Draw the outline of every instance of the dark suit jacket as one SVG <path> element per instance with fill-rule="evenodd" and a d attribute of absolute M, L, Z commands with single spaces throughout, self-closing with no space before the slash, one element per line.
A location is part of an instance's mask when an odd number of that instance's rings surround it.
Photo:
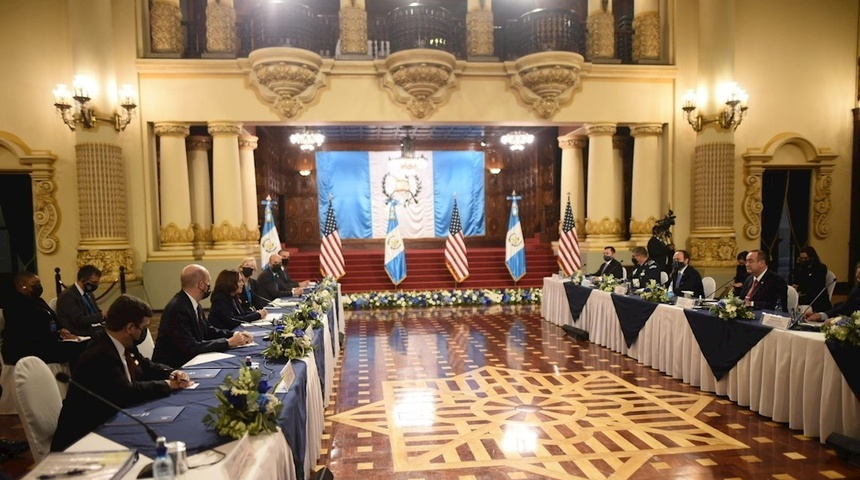
<path fill-rule="evenodd" d="M 749 276 L 744 265 L 737 265 L 736 268 L 736 273 L 734 277 L 733 276 L 733 281 L 737 283 L 744 283 Z M 740 293 L 744 287 L 742 286 L 737 288 L 733 287 L 733 291 L 735 296 L 740 297 Z"/>
<path fill-rule="evenodd" d="M 228 347 L 227 339 L 232 335 L 231 331 L 212 327 L 206 319 L 202 324 L 198 320 L 197 314 L 189 297 L 184 291 L 179 291 L 169 302 L 163 311 L 152 359 L 157 362 L 163 363 L 177 369 L 200 353 L 227 351 Z"/>
<path fill-rule="evenodd" d="M 255 292 L 256 284 L 256 280 L 249 278 L 243 278 L 245 281 L 245 287 L 238 297 L 244 312 L 249 313 L 255 310 L 255 306 L 253 292 Z"/>
<path fill-rule="evenodd" d="M 621 279 L 623 276 L 623 268 L 620 262 L 614 259 L 607 263 L 607 262 L 602 263 L 598 271 L 594 274 L 595 276 L 612 275 L 617 279 Z"/>
<path fill-rule="evenodd" d="M 293 295 L 290 286 L 286 284 L 281 276 L 276 274 L 270 269 L 265 269 L 259 276 L 257 280 L 257 285 L 260 295 L 266 299 L 273 300 L 282 297 L 292 297 Z"/>
<path fill-rule="evenodd" d="M 787 284 L 781 277 L 769 268 L 765 273 L 752 295 L 750 299 L 753 303 L 753 309 L 775 310 L 775 307 L 778 301 L 782 306 L 781 310 L 787 312 Z M 745 298 L 750 290 L 755 279 L 754 275 L 750 275 L 746 280 L 740 294 L 740 298 Z"/>
<path fill-rule="evenodd" d="M 795 273 L 794 281 L 798 285 L 799 297 L 799 304 L 806 305 L 812 304 L 812 311 L 817 312 L 828 311 L 832 306 L 829 295 L 825 292 L 818 296 L 825 288 L 826 282 L 827 266 L 821 262 L 807 265 L 800 264 Z M 811 302 L 815 299 L 814 303 Z"/>
<path fill-rule="evenodd" d="M 677 272 L 673 272 L 670 276 L 669 282 L 672 286 L 672 290 L 676 296 L 682 296 L 683 291 L 693 291 L 693 298 L 704 298 L 705 295 L 701 275 L 694 267 L 688 265 L 682 275 L 680 282 L 678 282 L 677 276 Z"/>
<path fill-rule="evenodd" d="M 212 326 L 216 328 L 232 330 L 243 323 L 259 320 L 262 316 L 257 312 L 246 313 L 242 310 L 240 301 L 238 297 L 233 297 L 227 294 L 217 293 L 212 296 L 209 317 L 209 321 Z"/>
<path fill-rule="evenodd" d="M 652 279 L 656 281 L 657 284 L 661 284 L 660 274 L 661 270 L 653 260 L 650 259 L 642 265 L 637 266 L 633 271 L 631 275 L 631 281 L 639 279 L 638 287 L 634 281 L 633 286 L 635 288 L 644 288 Z"/>
<path fill-rule="evenodd" d="M 96 332 L 102 329 L 104 320 L 102 312 L 97 303 L 93 295 L 85 293 L 96 311 L 92 312 L 89 310 L 83 298 L 76 285 L 72 285 L 64 290 L 59 296 L 57 302 L 57 313 L 60 325 L 76 335 L 92 336 Z"/>
<path fill-rule="evenodd" d="M 674 253 L 661 239 L 652 236 L 647 243 L 647 248 L 649 259 L 654 261 L 662 271 L 669 273 L 671 270 L 671 258 Z"/>
<path fill-rule="evenodd" d="M 248 284 L 252 293 L 251 298 L 252 298 L 250 306 L 243 303 L 243 307 L 247 313 L 256 309 L 264 308 L 269 304 L 269 300 L 274 300 L 268 297 L 263 298 L 264 296 L 260 288 L 258 279 L 248 279 Z M 245 298 L 245 294 L 243 293 L 242 297 Z"/>
<path fill-rule="evenodd" d="M 827 311 L 826 314 L 829 318 L 835 317 L 841 315 L 850 315 L 855 311 L 860 310 L 860 284 L 857 284 L 850 292 L 845 302 L 838 306 Z"/>
<path fill-rule="evenodd" d="M 26 356 L 37 356 L 47 363 L 74 363 L 85 345 L 81 343 L 60 342 L 58 317 L 43 299 L 22 294 L 15 291 L 8 300 L 3 312 L 5 319 L 5 327 L 3 331 L 2 354 L 6 364 L 15 364 L 20 359 Z"/>
<path fill-rule="evenodd" d="M 144 357 L 135 348 L 131 350 L 137 364 L 131 367 L 135 368 L 134 382 L 129 381 L 122 361 L 118 352 L 105 330 L 96 333 L 81 356 L 74 372 L 74 379 L 85 387 L 102 396 L 119 407 L 126 408 L 142 402 L 166 396 L 170 393 L 170 387 L 165 381 L 173 369 L 167 366 L 155 363 Z M 114 416 L 115 411 L 75 386 L 71 385 L 59 417 L 58 426 L 52 442 L 52 450 L 61 451 Z"/>

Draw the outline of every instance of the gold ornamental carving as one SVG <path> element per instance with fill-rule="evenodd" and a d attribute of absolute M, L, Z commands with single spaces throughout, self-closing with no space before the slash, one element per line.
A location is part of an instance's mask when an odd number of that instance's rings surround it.
<path fill-rule="evenodd" d="M 643 60 L 652 60 L 659 59 L 661 55 L 661 45 L 660 22 L 659 12 L 653 11 L 649 11 L 636 16 L 633 21 L 633 27 L 632 58 L 634 61 Z"/>
<path fill-rule="evenodd" d="M 242 131 L 242 123 L 228 122 L 210 122 L 207 126 L 207 130 L 210 135 L 239 135 Z"/>
<path fill-rule="evenodd" d="M 611 235 L 618 236 L 624 234 L 624 229 L 622 221 L 617 218 L 611 219 L 607 217 L 603 217 L 600 221 L 596 221 L 586 217 L 585 222 L 585 230 L 587 235 Z"/>
<path fill-rule="evenodd" d="M 193 242 L 198 244 L 205 243 L 212 243 L 212 232 L 211 227 L 204 227 L 197 223 L 192 223 L 191 227 L 193 231 Z"/>
<path fill-rule="evenodd" d="M 189 151 L 209 151 L 212 147 L 212 138 L 208 136 L 198 135 L 195 135 L 186 137 L 186 149 Z"/>
<path fill-rule="evenodd" d="M 119 276 L 120 267 L 125 267 L 125 275 L 127 281 L 135 280 L 136 276 L 133 272 L 134 263 L 132 250 L 128 249 L 89 249 L 87 250 L 79 250 L 76 261 L 79 268 L 87 264 L 96 266 L 103 274 L 101 279 L 101 283 L 111 283 L 119 280 Z"/>
<path fill-rule="evenodd" d="M 644 136 L 651 135 L 658 135 L 662 134 L 663 129 L 662 124 L 631 124 L 630 127 L 630 133 L 632 137 Z"/>
<path fill-rule="evenodd" d="M 614 135 L 617 130 L 616 124 L 606 123 L 601 123 L 599 124 L 585 124 L 584 127 L 588 136 L 610 135 Z"/>
<path fill-rule="evenodd" d="M 736 265 L 736 259 L 737 245 L 736 240 L 732 234 L 719 237 L 691 237 L 690 242 L 690 253 L 692 258 L 692 262 L 698 267 L 732 267 Z"/>
<path fill-rule="evenodd" d="M 559 146 L 562 150 L 569 149 L 575 149 L 580 150 L 584 149 L 587 144 L 587 137 L 579 137 L 575 138 L 559 138 Z"/>
<path fill-rule="evenodd" d="M 341 51 L 342 54 L 368 55 L 367 44 L 368 39 L 367 26 L 367 13 L 363 8 L 349 7 L 342 7 L 339 12 L 340 37 Z"/>
<path fill-rule="evenodd" d="M 158 136 L 180 136 L 187 137 L 190 133 L 190 128 L 188 125 L 180 123 L 156 123 L 154 126 L 154 133 Z"/>
<path fill-rule="evenodd" d="M 467 55 L 472 56 L 492 56 L 494 53 L 494 27 L 493 12 L 490 8 L 468 12 L 466 16 L 467 38 Z"/>
<path fill-rule="evenodd" d="M 634 218 L 630 218 L 629 233 L 632 235 L 646 235 L 650 237 L 652 234 L 652 230 L 657 221 L 654 216 L 649 216 L 646 220 L 642 221 L 638 221 Z"/>
<path fill-rule="evenodd" d="M 833 180 L 830 169 L 818 169 L 815 179 L 813 203 L 813 231 L 816 236 L 821 239 L 827 238 L 830 234 L 830 226 L 828 222 L 832 206 L 831 197 L 831 188 Z"/>
<path fill-rule="evenodd" d="M 394 53 L 385 60 L 384 69 L 382 73 L 382 85 L 388 92 L 394 102 L 406 108 L 416 119 L 422 119 L 430 115 L 441 104 L 449 98 L 452 91 L 458 87 L 458 79 L 455 71 L 456 59 L 452 54 L 440 50 L 422 49 L 412 49 Z"/>
<path fill-rule="evenodd" d="M 587 30 L 586 53 L 587 57 L 591 59 L 600 58 L 615 58 L 615 21 L 612 12 L 600 11 L 598 12 L 589 12 L 587 20 Z"/>
<path fill-rule="evenodd" d="M 744 227 L 744 232 L 748 239 L 753 239 L 758 238 L 761 233 L 761 212 L 763 211 L 762 196 L 762 181 L 761 172 L 749 174 L 745 179 L 744 183 L 746 187 L 745 195 L 743 203 L 743 211 L 747 221 Z"/>
<path fill-rule="evenodd" d="M 270 104 L 275 111 L 286 118 L 294 118 L 312 102 L 316 99 L 321 90 L 326 84 L 326 76 L 322 69 L 323 63 L 322 57 L 311 51 L 286 47 L 273 47 L 252 51 L 249 57 L 251 65 L 250 82 L 265 102 Z"/>
<path fill-rule="evenodd" d="M 159 238 L 162 245 L 181 244 L 186 244 L 191 243 L 194 239 L 194 232 L 192 226 L 185 228 L 181 228 L 175 222 L 171 222 L 160 228 Z"/>
<path fill-rule="evenodd" d="M 48 254 L 52 254 L 56 252 L 59 242 L 56 232 L 60 219 L 60 214 L 55 194 L 56 186 L 55 182 L 51 179 L 38 179 L 34 177 L 32 181 L 35 199 L 34 210 L 34 222 L 37 232 L 37 247 L 41 253 Z"/>
<path fill-rule="evenodd" d="M 150 4 L 150 23 L 151 51 L 158 53 L 180 53 L 184 51 L 184 43 L 183 32 L 181 23 L 182 15 L 178 1 L 153 0 Z"/>
<path fill-rule="evenodd" d="M 548 119 L 554 116 L 562 106 L 567 104 L 573 98 L 573 92 L 580 87 L 580 73 L 584 60 L 581 55 L 571 52 L 552 51 L 531 54 L 520 58 L 513 63 L 514 71 L 509 71 L 510 85 L 518 99 L 530 107 L 541 118 Z"/>
<path fill-rule="evenodd" d="M 224 220 L 217 226 L 213 225 L 212 230 L 212 240 L 217 243 L 240 243 L 252 240 L 254 236 L 253 234 L 244 223 L 238 226 L 234 226 L 228 220 Z"/>
<path fill-rule="evenodd" d="M 258 146 L 258 142 L 259 138 L 256 136 L 243 136 L 239 138 L 239 146 L 240 150 L 245 149 L 255 150 Z"/>
<path fill-rule="evenodd" d="M 207 42 L 206 51 L 209 53 L 228 53 L 233 54 L 239 50 L 238 37 L 236 29 L 236 14 L 235 10 L 231 4 L 210 1 L 206 7 L 206 30 Z"/>

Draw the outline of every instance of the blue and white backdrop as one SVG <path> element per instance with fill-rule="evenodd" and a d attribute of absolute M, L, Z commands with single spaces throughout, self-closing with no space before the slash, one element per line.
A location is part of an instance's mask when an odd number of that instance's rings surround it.
<path fill-rule="evenodd" d="M 429 159 L 428 167 L 405 179 L 399 179 L 389 173 L 388 159 L 399 156 L 400 152 L 373 152 L 337 151 L 316 153 L 321 235 L 330 193 L 333 197 L 340 237 L 356 239 L 386 238 L 388 223 L 388 198 L 411 199 L 397 206 L 397 214 L 402 236 L 406 238 L 443 238 L 447 236 L 455 194 L 457 198 L 464 236 L 485 235 L 484 197 L 484 152 L 458 151 L 415 152 Z"/>

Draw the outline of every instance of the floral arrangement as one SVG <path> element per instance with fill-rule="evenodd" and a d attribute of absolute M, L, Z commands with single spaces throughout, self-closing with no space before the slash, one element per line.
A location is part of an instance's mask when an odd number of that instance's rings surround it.
<path fill-rule="evenodd" d="M 269 392 L 270 388 L 267 381 L 262 379 L 262 372 L 258 369 L 252 369 L 242 364 L 237 379 L 228 374 L 216 395 L 219 405 L 210 408 L 203 419 L 203 423 L 208 427 L 213 428 L 220 435 L 237 439 L 247 434 L 256 435 L 262 432 L 277 432 L 277 422 L 283 406 L 277 397 Z"/>
<path fill-rule="evenodd" d="M 305 330 L 311 325 L 314 329 L 324 327 L 322 322 L 324 315 L 311 300 L 305 300 L 294 310 L 288 313 L 283 314 L 278 324 L 292 327 L 289 329 L 298 329 Z"/>
<path fill-rule="evenodd" d="M 580 270 L 576 270 L 570 277 L 570 282 L 574 284 L 575 285 L 581 285 L 582 282 L 585 277 L 584 271 Z"/>
<path fill-rule="evenodd" d="M 262 351 L 262 355 L 267 358 L 277 358 L 296 359 L 306 357 L 313 347 L 310 337 L 306 335 L 305 331 L 307 327 L 303 328 L 289 322 L 282 325 L 277 325 L 271 334 L 270 342 L 269 346 Z"/>
<path fill-rule="evenodd" d="M 598 286 L 598 289 L 605 292 L 614 292 L 616 286 L 619 285 L 619 281 L 614 276 L 610 274 L 611 275 L 605 275 L 601 277 L 601 280 Z"/>
<path fill-rule="evenodd" d="M 668 303 L 669 300 L 666 288 L 652 279 L 645 287 L 636 291 L 637 294 L 643 299 L 651 302 L 660 303 Z"/>
<path fill-rule="evenodd" d="M 330 290 L 321 286 L 306 296 L 306 302 L 309 302 L 314 309 L 320 314 L 324 314 L 331 310 L 334 300 L 334 296 Z"/>
<path fill-rule="evenodd" d="M 824 335 L 826 340 L 845 345 L 849 345 L 860 346 L 860 311 L 855 311 L 849 316 L 842 316 L 827 322 L 822 326 L 821 330 Z"/>
<path fill-rule="evenodd" d="M 372 292 L 343 295 L 342 302 L 345 308 L 351 308 L 355 310 L 370 309 L 417 307 L 450 306 L 476 306 L 540 304 L 543 291 L 539 288 L 509 289 L 471 289 L 457 290 L 421 291 Z"/>
<path fill-rule="evenodd" d="M 735 296 L 731 290 L 727 297 L 720 300 L 710 309 L 710 313 L 717 316 L 723 320 L 743 319 L 748 320 L 754 319 L 754 314 L 753 310 L 745 306 L 743 299 Z"/>

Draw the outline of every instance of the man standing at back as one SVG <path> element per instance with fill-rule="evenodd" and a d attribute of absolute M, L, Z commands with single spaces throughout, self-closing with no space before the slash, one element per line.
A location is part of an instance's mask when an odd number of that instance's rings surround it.
<path fill-rule="evenodd" d="M 182 290 L 171 299 L 163 311 L 152 360 L 175 368 L 179 368 L 198 354 L 210 352 L 222 352 L 231 347 L 236 347 L 250 343 L 253 337 L 248 333 L 215 328 L 210 325 L 199 302 L 208 297 L 211 291 L 211 278 L 207 268 L 192 263 L 184 268 L 181 275 Z"/>
<path fill-rule="evenodd" d="M 76 282 L 71 286 L 65 289 L 59 296 L 56 305 L 60 326 L 67 329 L 72 333 L 79 336 L 91 336 L 96 332 L 103 329 L 104 321 L 104 315 L 98 305 L 93 293 L 98 288 L 102 273 L 98 268 L 92 265 L 85 265 L 78 270 Z"/>

